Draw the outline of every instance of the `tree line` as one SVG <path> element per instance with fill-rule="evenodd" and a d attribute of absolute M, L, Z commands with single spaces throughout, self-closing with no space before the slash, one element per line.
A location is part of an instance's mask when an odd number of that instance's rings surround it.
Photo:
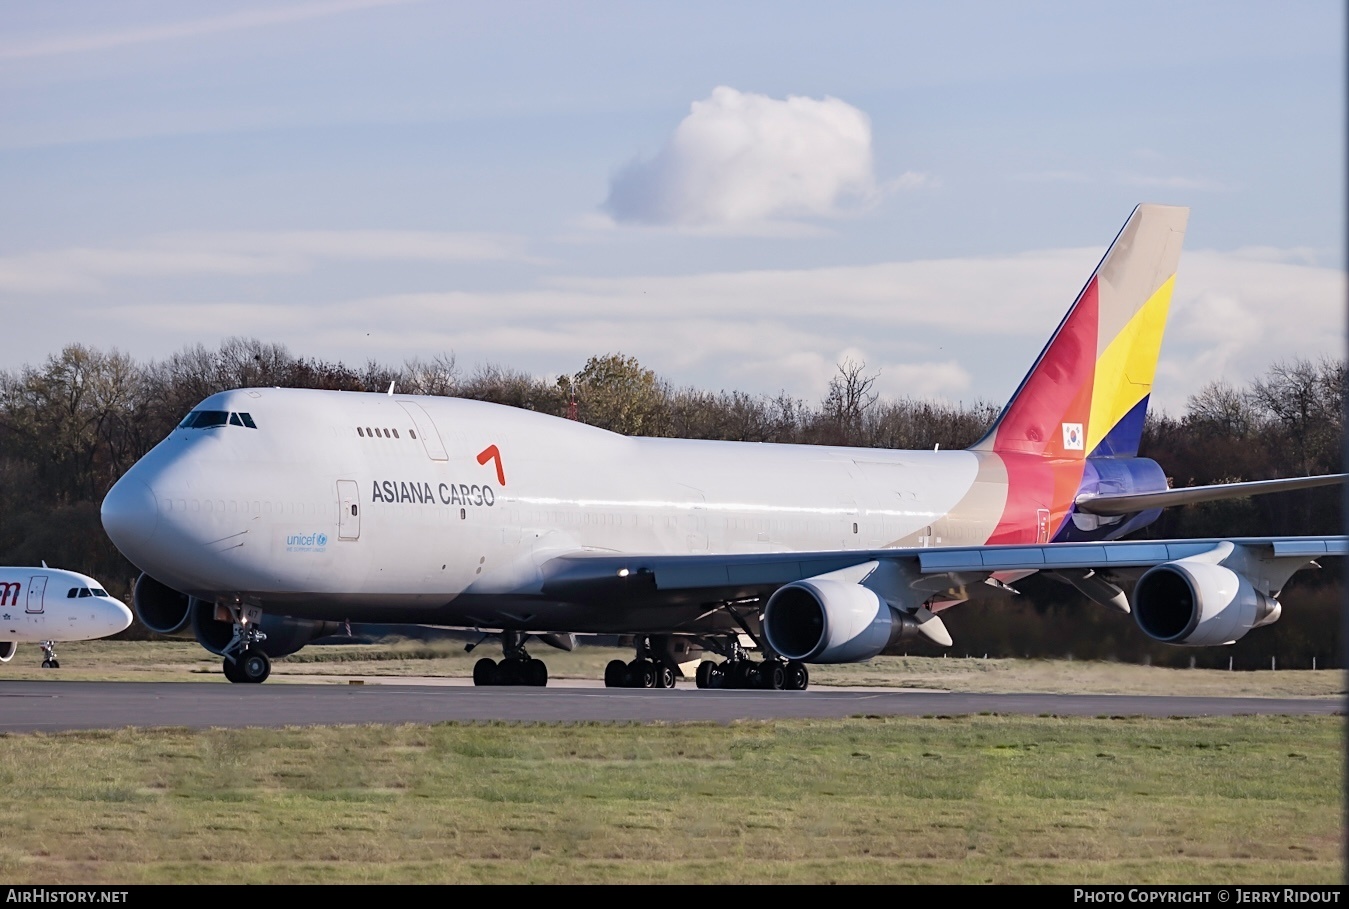
<path fill-rule="evenodd" d="M 444 395 L 488 401 L 574 419 L 627 435 L 908 449 L 963 448 L 982 437 L 1000 410 L 985 401 L 953 404 L 913 398 L 883 399 L 873 390 L 878 376 L 853 360 L 841 363 L 822 400 L 676 387 L 623 353 L 592 357 L 573 374 L 543 378 L 491 363 L 463 371 L 451 354 L 392 366 L 371 361 L 360 367 L 293 355 L 282 345 L 234 337 L 214 349 L 192 345 L 162 360 L 139 362 L 123 353 L 71 344 L 39 365 L 0 373 L 0 564 L 35 565 L 40 561 L 89 573 L 124 600 L 136 573 L 104 536 L 98 516 L 101 499 L 114 482 L 205 397 L 236 387 L 273 386 Z M 1329 359 L 1278 362 L 1246 388 L 1214 382 L 1190 398 L 1182 415 L 1152 410 L 1146 421 L 1140 455 L 1158 460 L 1176 487 L 1341 471 L 1343 462 L 1345 365 Z M 1271 654 L 1288 665 L 1338 659 L 1340 568 L 1336 559 L 1295 578 L 1281 622 L 1255 632 L 1234 647 L 1188 652 L 1149 643 L 1126 616 L 1111 615 L 1046 579 L 1023 581 L 1024 595 L 992 604 L 968 603 L 946 614 L 959 651 L 993 655 L 1101 657 L 1175 664 L 1194 656 L 1204 664 Z M 1341 492 L 1331 488 L 1172 508 L 1145 533 L 1153 538 L 1341 533 Z"/>

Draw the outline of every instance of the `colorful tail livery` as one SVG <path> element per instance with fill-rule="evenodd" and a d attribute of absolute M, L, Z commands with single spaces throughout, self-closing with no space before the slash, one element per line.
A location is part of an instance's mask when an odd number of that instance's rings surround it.
<path fill-rule="evenodd" d="M 1099 494 L 1100 490 L 1135 493 L 1165 490 L 1164 475 L 1154 462 L 1136 459 L 1172 294 L 1188 215 L 1187 208 L 1145 204 L 1137 206 L 993 427 L 971 450 L 990 453 L 1000 459 L 1007 472 L 1008 496 L 1004 517 L 988 542 L 1001 543 L 1115 537 L 1141 522 L 1121 523 L 1117 517 L 1107 530 L 1096 517 L 1074 523 L 1070 518 L 1078 496 Z M 1027 527 L 1026 515 L 1041 515 L 1034 528 Z"/>

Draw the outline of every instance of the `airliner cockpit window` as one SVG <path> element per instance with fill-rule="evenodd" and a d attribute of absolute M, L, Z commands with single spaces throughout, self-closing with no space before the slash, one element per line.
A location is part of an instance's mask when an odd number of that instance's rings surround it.
<path fill-rule="evenodd" d="M 178 426 L 183 429 L 202 429 L 230 425 L 257 429 L 257 425 L 249 413 L 234 413 L 223 411 L 204 411 L 192 411 Z"/>

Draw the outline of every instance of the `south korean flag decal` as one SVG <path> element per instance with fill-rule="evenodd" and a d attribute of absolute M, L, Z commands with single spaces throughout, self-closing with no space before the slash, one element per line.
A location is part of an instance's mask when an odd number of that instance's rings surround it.
<path fill-rule="evenodd" d="M 1063 450 L 1084 450 L 1084 437 L 1083 428 L 1081 423 L 1062 423 L 1063 443 Z"/>

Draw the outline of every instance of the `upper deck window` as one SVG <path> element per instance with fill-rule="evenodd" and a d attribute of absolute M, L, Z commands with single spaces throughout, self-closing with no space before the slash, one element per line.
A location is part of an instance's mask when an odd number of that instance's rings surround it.
<path fill-rule="evenodd" d="M 257 429 L 256 425 L 249 413 L 234 413 L 223 411 L 204 410 L 191 412 L 179 425 L 181 429 L 202 429 L 228 425 Z"/>

